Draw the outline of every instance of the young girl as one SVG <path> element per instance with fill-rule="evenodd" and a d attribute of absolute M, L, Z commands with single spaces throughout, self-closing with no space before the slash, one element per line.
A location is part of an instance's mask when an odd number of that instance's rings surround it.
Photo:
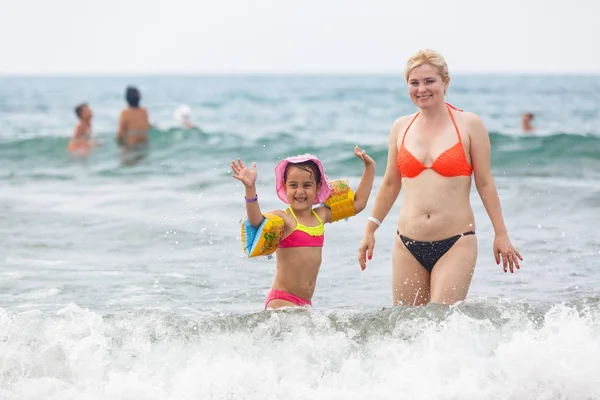
<path fill-rule="evenodd" d="M 277 194 L 280 199 L 291 206 L 285 210 L 276 210 L 268 213 L 283 219 L 283 233 L 276 251 L 277 267 L 275 278 L 265 303 L 265 308 L 277 308 L 291 306 L 310 306 L 315 287 L 317 277 L 322 260 L 322 248 L 324 240 L 324 224 L 334 222 L 332 211 L 328 206 L 320 206 L 313 209 L 313 206 L 324 202 L 330 197 L 332 191 L 320 161 L 315 156 L 307 155 L 288 158 L 278 163 L 275 169 Z M 257 177 L 255 162 L 249 170 L 238 157 L 237 163 L 232 160 L 233 177 L 245 184 L 245 197 L 248 222 L 257 229 L 265 219 L 260 209 L 255 184 Z M 356 145 L 354 154 L 363 161 L 365 169 L 359 185 L 354 196 L 353 214 L 358 214 L 365 208 L 372 189 L 375 172 L 375 161 Z"/>

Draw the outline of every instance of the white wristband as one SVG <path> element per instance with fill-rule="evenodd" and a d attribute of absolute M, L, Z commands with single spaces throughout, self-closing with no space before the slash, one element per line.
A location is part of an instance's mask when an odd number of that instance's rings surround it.
<path fill-rule="evenodd" d="M 370 221 L 376 224 L 377 224 L 378 228 L 381 224 L 381 221 L 380 221 L 377 219 L 371 216 L 369 216 L 368 219 L 368 221 Z"/>

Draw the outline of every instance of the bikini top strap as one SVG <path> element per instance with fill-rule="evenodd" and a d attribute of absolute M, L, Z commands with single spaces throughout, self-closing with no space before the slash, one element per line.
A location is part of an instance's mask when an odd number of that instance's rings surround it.
<path fill-rule="evenodd" d="M 420 115 L 420 112 L 417 112 L 417 113 L 410 123 L 407 127 L 404 133 L 403 140 L 402 138 L 401 147 L 404 143 L 405 139 L 407 133 L 411 126 L 419 115 Z"/>
<path fill-rule="evenodd" d="M 462 141 L 459 129 L 456 122 L 452 112 L 451 109 L 452 109 L 463 112 L 462 111 L 464 110 L 461 110 L 453 106 L 448 103 L 446 103 L 447 108 L 450 116 L 452 120 L 454 126 L 456 130 L 458 138 L 458 140 L 462 145 Z"/>
<path fill-rule="evenodd" d="M 445 103 L 447 107 L 454 109 L 454 110 L 463 112 L 464 110 L 458 108 L 449 103 L 445 102 L 447 103 Z"/>
<path fill-rule="evenodd" d="M 317 219 L 322 226 L 323 224 L 323 222 L 322 221 L 314 209 L 312 211 L 313 214 Z"/>
<path fill-rule="evenodd" d="M 295 220 L 297 225 L 299 224 L 296 216 L 291 207 L 290 208 L 289 206 L 287 210 L 286 208 L 286 213 L 288 209 L 293 217 L 294 219 Z"/>

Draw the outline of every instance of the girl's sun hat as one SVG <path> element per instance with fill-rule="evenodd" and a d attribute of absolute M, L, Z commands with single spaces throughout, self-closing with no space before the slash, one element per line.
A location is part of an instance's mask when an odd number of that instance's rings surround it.
<path fill-rule="evenodd" d="M 286 192 L 284 178 L 285 170 L 290 163 L 293 164 L 309 161 L 313 161 L 318 166 L 321 176 L 320 188 L 314 200 L 313 205 L 319 204 L 325 202 L 331 194 L 332 190 L 329 186 L 327 177 L 324 172 L 323 166 L 316 156 L 309 154 L 300 155 L 286 158 L 278 163 L 275 168 L 277 196 L 284 202 L 288 203 L 286 196 Z"/>

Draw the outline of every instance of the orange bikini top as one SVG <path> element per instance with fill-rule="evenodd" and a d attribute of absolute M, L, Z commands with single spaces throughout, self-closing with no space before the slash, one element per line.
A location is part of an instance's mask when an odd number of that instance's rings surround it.
<path fill-rule="evenodd" d="M 426 169 L 430 169 L 445 177 L 467 176 L 471 176 L 472 172 L 472 168 L 467 159 L 463 146 L 459 130 L 452 113 L 451 108 L 458 111 L 462 111 L 446 103 L 447 108 L 457 133 L 458 139 L 457 143 L 439 155 L 432 165 L 428 167 L 424 165 L 410 152 L 405 148 L 404 143 L 407 132 L 420 113 L 417 113 L 406 129 L 404 135 L 397 157 L 397 167 L 403 178 L 412 178 L 417 176 Z"/>

